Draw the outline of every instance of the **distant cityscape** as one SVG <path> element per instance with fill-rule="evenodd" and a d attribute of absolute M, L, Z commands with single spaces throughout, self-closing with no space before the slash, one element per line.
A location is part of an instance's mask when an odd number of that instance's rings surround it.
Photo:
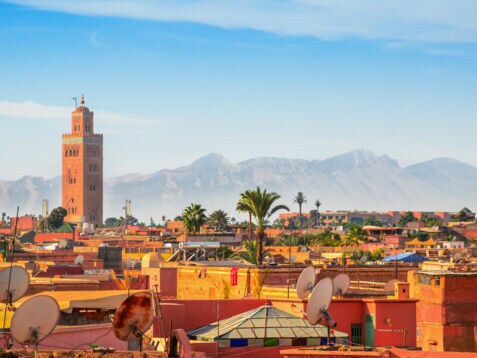
<path fill-rule="evenodd" d="M 42 200 L 42 215 L 16 215 L 0 207 L 1 292 L 5 292 L 1 314 L 4 318 L 2 344 L 14 353 L 32 342 L 39 351 L 87 351 L 101 353 L 145 350 L 162 356 L 201 357 L 212 356 L 309 357 L 315 355 L 329 357 L 352 355 L 390 357 L 424 356 L 430 352 L 437 356 L 457 356 L 458 352 L 477 352 L 477 304 L 477 225 L 475 213 L 464 205 L 457 211 L 396 211 L 322 210 L 322 197 L 311 197 L 306 191 L 296 191 L 290 202 L 286 203 L 280 193 L 263 186 L 245 187 L 230 205 L 234 210 L 215 209 L 209 213 L 201 203 L 192 201 L 170 218 L 165 215 L 145 222 L 134 216 L 134 202 L 125 196 L 118 216 L 104 216 L 103 136 L 94 132 L 94 112 L 89 109 L 83 96 L 71 116 L 71 133 L 62 135 L 62 206 L 50 208 L 47 198 Z M 29 306 L 44 308 L 52 320 L 28 318 Z M 371 156 L 377 166 L 384 160 Z M 221 171 L 221 167 L 211 166 L 208 171 Z M 314 209 L 304 212 L 304 204 Z"/>

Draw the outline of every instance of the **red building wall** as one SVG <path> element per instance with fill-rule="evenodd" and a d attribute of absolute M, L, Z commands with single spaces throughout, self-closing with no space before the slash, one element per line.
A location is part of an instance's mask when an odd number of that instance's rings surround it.
<path fill-rule="evenodd" d="M 459 351 L 464 352 L 477 351 L 477 273 L 431 273 L 427 274 L 423 271 L 408 274 L 411 285 L 411 293 L 413 297 L 419 298 L 416 311 L 416 320 L 419 331 L 417 342 L 424 350 L 433 351 Z"/>
<path fill-rule="evenodd" d="M 18 231 L 32 231 L 37 229 L 39 225 L 38 222 L 37 218 L 32 216 L 21 216 L 23 217 L 18 217 L 18 224 L 16 217 L 12 217 L 10 220 L 11 222 L 11 226 L 12 230 L 14 229 L 16 224 L 17 230 Z"/>
<path fill-rule="evenodd" d="M 264 305 L 267 301 L 263 299 L 244 299 L 240 300 L 231 299 L 227 300 L 163 300 L 161 304 L 161 308 L 164 316 L 165 328 L 167 335 L 169 332 L 170 321 L 173 323 L 173 329 L 182 328 L 187 331 L 217 321 L 217 317 L 221 320 L 253 309 Z M 162 324 L 160 319 L 156 319 L 154 326 L 154 336 L 162 337 Z"/>
<path fill-rule="evenodd" d="M 34 242 L 37 243 L 53 242 L 57 242 L 61 239 L 65 239 L 74 240 L 74 233 L 37 233 L 35 236 Z"/>

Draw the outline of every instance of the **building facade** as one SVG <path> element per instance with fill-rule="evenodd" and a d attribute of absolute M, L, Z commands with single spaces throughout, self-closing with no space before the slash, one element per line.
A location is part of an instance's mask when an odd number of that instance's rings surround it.
<path fill-rule="evenodd" d="M 94 134 L 94 113 L 85 106 L 84 96 L 82 96 L 80 104 L 72 113 L 71 122 L 71 133 L 62 135 L 62 207 L 68 212 L 64 220 L 68 222 L 79 223 L 102 224 L 103 220 L 103 139 L 102 134 Z"/>
<path fill-rule="evenodd" d="M 412 271 L 408 272 L 408 280 L 411 285 L 411 296 L 419 299 L 416 308 L 417 343 L 424 351 L 444 351 L 477 352 L 477 271 L 461 271 L 456 267 L 453 271 L 447 270 L 429 270 Z"/>

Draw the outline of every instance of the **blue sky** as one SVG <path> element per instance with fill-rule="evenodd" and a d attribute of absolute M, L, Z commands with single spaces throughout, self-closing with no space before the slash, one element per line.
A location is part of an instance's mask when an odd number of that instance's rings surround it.
<path fill-rule="evenodd" d="M 357 148 L 364 148 L 394 157 L 403 165 L 438 157 L 453 157 L 476 166 L 477 60 L 477 4 L 472 1 L 356 1 L 320 0 L 238 1 L 163 1 L 19 0 L 0 3 L 0 180 L 17 179 L 26 174 L 52 177 L 60 174 L 61 133 L 70 131 L 69 113 L 75 104 L 70 98 L 85 93 L 87 104 L 95 113 L 96 131 L 105 134 L 105 177 L 134 172 L 147 173 L 188 164 L 208 152 L 218 152 L 235 162 L 258 156 L 272 156 L 309 159 L 322 159 Z M 19 162 L 13 157 L 28 158 Z"/>

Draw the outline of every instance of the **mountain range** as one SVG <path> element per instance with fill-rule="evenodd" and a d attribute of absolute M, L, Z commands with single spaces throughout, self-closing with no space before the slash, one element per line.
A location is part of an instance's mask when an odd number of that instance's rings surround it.
<path fill-rule="evenodd" d="M 125 198 L 132 200 L 133 215 L 147 222 L 151 216 L 157 223 L 162 215 L 172 219 L 192 202 L 201 203 L 209 213 L 220 208 L 237 217 L 235 206 L 240 193 L 247 189 L 259 186 L 278 193 L 282 196 L 281 203 L 288 205 L 293 210 L 297 210 L 297 205 L 293 203 L 293 198 L 299 190 L 308 198 L 303 211 L 313 209 L 315 200 L 319 198 L 322 204 L 321 210 L 373 210 L 377 211 L 394 210 L 456 211 L 467 205 L 470 209 L 477 207 L 477 168 L 454 159 L 438 158 L 402 168 L 397 161 L 386 155 L 377 155 L 362 148 L 323 160 L 309 160 L 260 157 L 233 164 L 222 155 L 213 153 L 196 160 L 192 164 L 174 169 L 164 169 L 148 175 L 134 174 L 104 179 L 104 217 L 121 216 Z M 51 208 L 61 205 L 61 177 L 47 178 L 26 176 L 16 181 L 0 181 L 0 210 L 12 215 L 19 204 L 22 213 L 41 213 L 41 199 L 48 198 Z"/>

